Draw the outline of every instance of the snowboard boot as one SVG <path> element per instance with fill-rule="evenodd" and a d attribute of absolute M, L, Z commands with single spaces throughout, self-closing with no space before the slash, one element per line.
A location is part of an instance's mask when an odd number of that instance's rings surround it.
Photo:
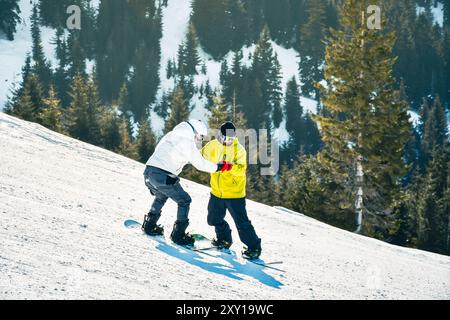
<path fill-rule="evenodd" d="M 195 242 L 195 238 L 188 233 L 185 233 L 186 230 L 189 224 L 189 220 L 185 220 L 187 221 L 176 221 L 174 225 L 173 230 L 171 234 L 171 240 L 175 243 L 182 246 L 192 246 Z"/>
<path fill-rule="evenodd" d="M 242 252 L 242 257 L 245 259 L 251 260 L 255 260 L 258 259 L 261 254 L 262 250 L 260 249 L 249 249 L 245 247 L 244 246 L 244 250 Z"/>
<path fill-rule="evenodd" d="M 158 220 L 160 216 L 158 215 L 152 215 L 148 214 L 150 215 L 145 215 L 144 220 L 142 227 L 142 229 L 147 235 L 152 236 L 160 236 L 164 235 L 164 228 L 160 225 L 155 224 Z"/>
<path fill-rule="evenodd" d="M 231 241 L 222 240 L 214 239 L 211 242 L 212 246 L 216 247 L 218 249 L 229 249 L 231 247 L 232 243 Z"/>

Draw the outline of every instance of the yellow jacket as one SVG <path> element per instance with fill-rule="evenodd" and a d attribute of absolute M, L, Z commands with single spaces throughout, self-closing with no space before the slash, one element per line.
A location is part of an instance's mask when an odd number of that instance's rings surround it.
<path fill-rule="evenodd" d="M 214 163 L 218 163 L 221 161 L 226 161 L 233 164 L 232 170 L 228 172 L 220 172 L 212 173 L 210 182 L 212 189 L 212 194 L 218 198 L 227 199 L 237 199 L 246 197 L 246 172 L 247 168 L 246 155 L 246 150 L 239 142 L 237 138 L 235 138 L 233 143 L 234 144 L 228 147 L 223 145 L 216 139 L 208 143 L 201 151 L 204 158 L 209 161 Z"/>

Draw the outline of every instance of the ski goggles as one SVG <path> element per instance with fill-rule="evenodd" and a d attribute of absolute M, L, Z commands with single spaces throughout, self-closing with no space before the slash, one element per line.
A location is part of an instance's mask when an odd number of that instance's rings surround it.
<path fill-rule="evenodd" d="M 220 133 L 220 137 L 219 138 L 222 143 L 229 144 L 233 143 L 236 137 L 232 136 L 225 136 L 221 134 Z"/>

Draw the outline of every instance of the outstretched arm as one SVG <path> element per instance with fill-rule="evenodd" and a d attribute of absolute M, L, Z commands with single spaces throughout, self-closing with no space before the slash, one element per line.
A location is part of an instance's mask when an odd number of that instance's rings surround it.
<path fill-rule="evenodd" d="M 219 169 L 218 168 L 217 164 L 215 164 L 203 158 L 201 153 L 200 152 L 197 148 L 194 142 L 191 143 L 193 144 L 192 149 L 190 163 L 197 169 L 201 171 L 209 173 L 213 173 L 217 171 Z"/>

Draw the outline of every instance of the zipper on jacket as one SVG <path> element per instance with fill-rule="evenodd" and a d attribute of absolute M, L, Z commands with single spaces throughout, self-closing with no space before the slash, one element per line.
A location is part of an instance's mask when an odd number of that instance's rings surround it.
<path fill-rule="evenodd" d="M 223 198 L 223 192 L 221 188 L 220 187 L 220 179 L 222 172 L 219 172 L 218 181 L 218 187 L 220 191 L 220 198 Z M 222 146 L 222 150 L 221 154 L 219 158 L 219 160 L 221 156 L 222 158 L 222 160 L 225 161 L 226 159 L 226 154 L 222 155 L 224 153 L 224 149 L 223 149 L 224 147 Z M 223 155 L 224 156 L 222 157 L 222 156 Z"/>

